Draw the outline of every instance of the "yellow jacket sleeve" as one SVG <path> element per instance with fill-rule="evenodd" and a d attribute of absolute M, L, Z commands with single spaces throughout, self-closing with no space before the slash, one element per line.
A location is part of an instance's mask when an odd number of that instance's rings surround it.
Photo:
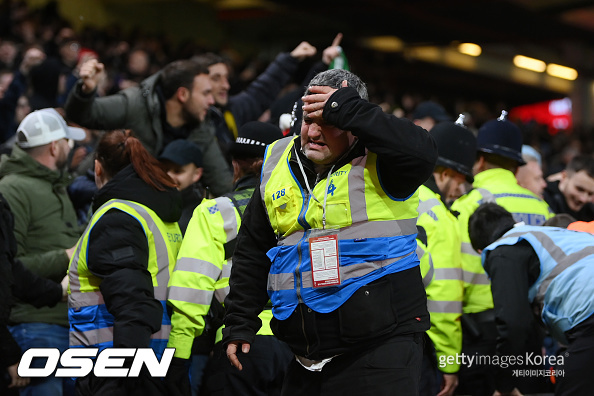
<path fill-rule="evenodd" d="M 239 215 L 228 198 L 220 197 L 213 200 L 205 200 L 196 208 L 190 221 L 178 256 L 175 268 L 170 279 L 168 291 L 168 303 L 173 307 L 172 324 L 168 347 L 177 348 L 174 356 L 182 358 L 189 358 L 191 354 L 191 349 L 194 338 L 202 333 L 204 326 L 204 318 L 208 313 L 213 297 L 222 304 L 228 291 L 229 277 L 231 261 L 225 259 L 225 243 L 236 237 L 240 222 Z"/>

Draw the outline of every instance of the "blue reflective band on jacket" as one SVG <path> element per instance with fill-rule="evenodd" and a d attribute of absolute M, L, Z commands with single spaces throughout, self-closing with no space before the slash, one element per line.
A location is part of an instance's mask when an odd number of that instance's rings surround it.
<path fill-rule="evenodd" d="M 273 307 L 273 315 L 279 320 L 288 319 L 300 301 L 297 292 L 299 288 L 302 301 L 315 312 L 328 313 L 337 309 L 363 285 L 370 283 L 386 275 L 406 270 L 419 265 L 419 260 L 415 252 L 416 248 L 416 234 L 402 236 L 371 238 L 356 240 L 350 239 L 338 241 L 341 285 L 337 286 L 313 288 L 309 250 L 309 244 L 307 238 L 301 240 L 297 245 L 289 246 L 278 246 L 269 250 L 267 254 L 272 263 L 269 276 L 281 275 L 294 280 L 283 285 L 269 285 L 268 291 Z M 300 270 L 295 274 L 296 266 Z"/>
<path fill-rule="evenodd" d="M 114 317 L 107 309 L 105 304 L 90 306 L 86 306 L 78 308 L 68 308 L 68 315 L 71 332 L 84 333 L 88 334 L 91 333 L 96 334 L 96 329 L 103 329 L 113 334 Z M 104 349 L 109 348 L 113 348 L 113 336 L 106 340 L 100 335 L 96 338 L 87 345 L 69 345 L 72 347 L 94 347 L 99 348 L 99 352 Z M 160 360 L 167 345 L 168 340 L 160 338 L 151 338 L 150 342 L 150 346 L 155 352 L 155 354 Z M 167 313 L 166 301 L 160 301 L 163 308 L 161 326 L 171 326 L 171 321 Z"/>

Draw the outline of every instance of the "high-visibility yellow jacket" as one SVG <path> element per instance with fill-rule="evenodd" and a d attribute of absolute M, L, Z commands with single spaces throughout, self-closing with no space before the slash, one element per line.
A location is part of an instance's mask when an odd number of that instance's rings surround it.
<path fill-rule="evenodd" d="M 167 343 L 171 323 L 165 306 L 168 282 L 182 239 L 178 224 L 174 222 L 168 223 L 164 222 L 150 208 L 135 202 L 116 199 L 112 199 L 105 203 L 95 212 L 83 234 L 76 245 L 69 269 L 69 296 L 70 346 L 79 346 L 96 347 L 103 349 L 113 346 L 113 335 L 114 317 L 107 309 L 100 289 L 101 279 L 90 272 L 87 263 L 89 236 L 94 226 L 105 213 L 114 208 L 130 215 L 140 223 L 146 235 L 149 249 L 148 266 L 154 288 L 154 297 L 161 302 L 163 309 L 161 329 L 151 336 L 151 346 L 160 357 Z"/>
<path fill-rule="evenodd" d="M 268 146 L 262 172 L 260 191 L 272 228 L 280 237 L 276 246 L 266 253 L 272 262 L 268 280 L 268 288 L 273 307 L 273 314 L 277 320 L 286 320 L 301 302 L 316 312 L 325 313 L 334 311 L 353 295 L 359 288 L 384 276 L 415 267 L 419 264 L 415 252 L 416 225 L 418 197 L 416 192 L 406 199 L 393 199 L 382 189 L 376 167 L 378 155 L 369 152 L 334 170 L 312 187 L 312 194 L 303 190 L 292 175 L 289 160 L 295 139 L 286 137 Z M 323 229 L 324 206 L 326 214 L 326 228 L 339 230 L 338 240 L 340 284 L 329 288 L 314 288 L 309 250 L 309 238 L 312 229 Z"/>
<path fill-rule="evenodd" d="M 419 248 L 429 253 L 420 258 L 422 275 L 427 295 L 427 304 L 431 322 L 431 327 L 427 332 L 434 345 L 438 361 L 447 362 L 447 356 L 455 356 L 461 353 L 462 343 L 462 332 L 460 319 L 462 312 L 463 288 L 461 262 L 459 226 L 456 218 L 446 207 L 441 200 L 440 196 L 424 185 L 419 190 L 419 217 L 416 224 L 426 232 L 426 246 L 418 240 Z M 445 373 L 456 373 L 459 369 L 459 364 L 440 365 L 439 369 Z"/>
<path fill-rule="evenodd" d="M 481 203 L 495 202 L 510 212 L 516 221 L 522 221 L 527 225 L 542 225 L 546 220 L 554 215 L 547 203 L 528 190 L 518 185 L 514 174 L 510 171 L 499 168 L 483 171 L 475 176 L 472 190 L 454 202 L 451 209 L 460 213 L 458 217 L 462 241 L 461 248 L 464 289 L 463 313 L 478 313 L 493 308 L 493 301 L 490 288 L 490 282 L 481 264 L 480 256 L 472 248 L 468 232 L 468 220 Z"/>
<path fill-rule="evenodd" d="M 208 314 L 213 298 L 222 305 L 229 290 L 229 280 L 232 264 L 232 250 L 241 222 L 241 214 L 255 189 L 251 188 L 236 192 L 231 195 L 238 205 L 240 210 L 227 196 L 202 201 L 195 209 L 186 232 L 169 285 L 168 302 L 173 308 L 171 321 L 172 325 L 168 346 L 176 348 L 175 357 L 190 358 L 193 339 L 203 333 L 205 323 L 204 317 Z M 264 335 L 273 335 L 269 325 L 272 315 L 270 309 L 266 309 L 259 315 L 263 325 L 257 334 Z M 219 327 L 216 339 L 220 340 L 222 336 Z"/>

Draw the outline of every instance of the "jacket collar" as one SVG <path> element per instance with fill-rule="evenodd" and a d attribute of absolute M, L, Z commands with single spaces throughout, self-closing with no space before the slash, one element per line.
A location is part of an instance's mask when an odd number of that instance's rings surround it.
<path fill-rule="evenodd" d="M 41 164 L 34 159 L 22 149 L 18 145 L 14 145 L 10 156 L 3 155 L 0 164 L 0 177 L 3 177 L 9 174 L 16 174 L 45 180 L 54 185 L 60 185 L 67 186 L 73 178 L 65 171 L 52 170 Z"/>

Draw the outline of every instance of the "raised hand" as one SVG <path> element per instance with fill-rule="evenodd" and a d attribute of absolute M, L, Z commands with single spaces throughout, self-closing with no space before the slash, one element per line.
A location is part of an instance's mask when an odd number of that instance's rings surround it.
<path fill-rule="evenodd" d="M 290 54 L 290 55 L 300 61 L 304 60 L 305 58 L 314 56 L 318 50 L 313 46 L 306 41 L 302 41 Z"/>
<path fill-rule="evenodd" d="M 80 69 L 79 76 L 83 80 L 82 89 L 83 93 L 90 93 L 94 91 L 99 83 L 105 76 L 105 68 L 103 64 L 98 62 L 96 59 L 90 59 L 82 65 Z"/>

